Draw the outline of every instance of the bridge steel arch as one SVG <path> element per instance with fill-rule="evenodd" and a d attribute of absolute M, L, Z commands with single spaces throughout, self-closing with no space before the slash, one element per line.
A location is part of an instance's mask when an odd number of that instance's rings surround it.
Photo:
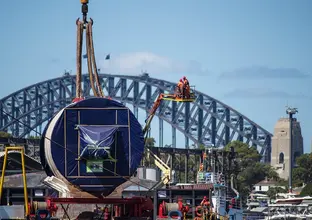
<path fill-rule="evenodd" d="M 163 123 L 164 121 L 170 124 L 172 128 L 172 147 L 176 148 L 176 130 L 182 132 L 185 136 L 185 147 L 189 148 L 189 140 L 192 140 L 196 145 L 201 144 L 210 145 L 218 147 L 224 146 L 232 140 L 239 140 L 257 148 L 262 155 L 264 161 L 270 161 L 271 141 L 272 134 L 248 118 L 229 106 L 199 91 L 195 91 L 197 97 L 194 103 L 180 103 L 167 101 L 163 101 L 156 114 L 159 119 L 159 147 L 163 147 Z M 73 75 L 65 74 L 64 76 L 41 82 L 27 87 L 13 93 L 5 97 L 0 100 L 0 129 L 11 133 L 16 137 L 25 137 L 30 134 L 32 129 L 41 129 L 42 124 L 48 120 L 61 108 L 70 103 L 75 96 L 76 81 Z M 136 117 L 138 117 L 138 109 L 141 108 L 148 112 L 156 98 L 161 93 L 172 93 L 176 85 L 175 83 L 149 77 L 147 74 L 139 76 L 122 75 L 100 74 L 100 82 L 105 93 L 114 98 L 124 103 L 128 103 L 133 105 L 133 111 Z M 93 96 L 89 79 L 89 75 L 85 74 L 82 81 L 83 91 L 85 97 Z M 11 118 L 7 114 L 14 116 L 15 119 Z"/>

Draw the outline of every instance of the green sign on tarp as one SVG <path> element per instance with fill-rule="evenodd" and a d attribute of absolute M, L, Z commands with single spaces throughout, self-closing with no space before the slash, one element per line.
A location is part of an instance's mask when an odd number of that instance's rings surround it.
<path fill-rule="evenodd" d="M 86 168 L 87 173 L 102 172 L 104 171 L 104 165 L 102 160 L 90 161 L 91 160 L 87 161 L 86 165 L 87 169 Z"/>

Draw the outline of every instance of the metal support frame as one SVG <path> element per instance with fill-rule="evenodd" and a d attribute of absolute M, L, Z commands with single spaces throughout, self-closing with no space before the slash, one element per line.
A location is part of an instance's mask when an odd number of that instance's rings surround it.
<path fill-rule="evenodd" d="M 27 217 L 29 214 L 28 196 L 27 187 L 26 171 L 25 167 L 24 148 L 25 147 L 6 147 L 5 150 L 5 152 L 3 164 L 1 177 L 0 188 L 0 201 L 2 198 L 3 186 L 5 174 L 6 166 L 8 158 L 9 151 L 19 151 L 21 155 L 22 174 L 23 182 L 24 193 L 25 209 L 25 213 Z"/>

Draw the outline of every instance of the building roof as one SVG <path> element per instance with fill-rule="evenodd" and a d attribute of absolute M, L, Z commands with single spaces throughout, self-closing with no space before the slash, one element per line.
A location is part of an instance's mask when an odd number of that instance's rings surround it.
<path fill-rule="evenodd" d="M 8 151 L 8 157 L 6 171 L 8 171 L 5 175 L 4 184 L 4 188 L 22 188 L 23 186 L 23 181 L 21 171 L 22 173 L 21 164 L 22 164 L 21 159 L 21 155 L 19 151 Z M 38 161 L 25 154 L 24 153 L 25 163 L 25 168 L 27 172 L 26 176 L 27 182 L 27 187 L 31 188 L 46 187 L 42 182 L 42 180 L 46 177 L 46 173 L 43 170 L 41 163 Z M 4 159 L 5 153 L 6 152 L 2 151 L 0 153 L 0 168 L 1 166 L 2 168 Z M 11 171 L 15 171 L 13 176 Z"/>
<path fill-rule="evenodd" d="M 128 186 L 128 187 L 123 190 L 125 191 L 148 191 L 149 189 L 145 187 L 136 185 L 130 185 L 132 186 Z"/>
<path fill-rule="evenodd" d="M 258 207 L 254 208 L 250 211 L 255 212 L 262 213 L 266 211 L 267 211 L 268 207 Z"/>
<path fill-rule="evenodd" d="M 21 155 L 19 151 L 9 151 L 8 153 L 8 157 L 7 170 L 12 169 L 16 170 L 16 168 L 21 170 Z M 25 167 L 27 170 L 42 171 L 43 169 L 43 168 L 40 162 L 36 160 L 25 154 L 24 153 L 25 163 Z M 2 151 L 1 153 L 0 151 L 0 167 L 2 167 L 5 154 L 6 153 Z"/>
<path fill-rule="evenodd" d="M 46 173 L 43 171 L 39 172 L 29 173 L 26 174 L 27 187 L 30 188 L 48 188 L 44 183 L 43 185 L 43 180 L 47 177 Z M 23 183 L 22 174 L 14 174 L 16 175 L 5 176 L 4 183 L 4 188 L 21 188 L 23 187 Z"/>
<path fill-rule="evenodd" d="M 122 193 L 124 190 L 129 191 L 144 191 L 144 189 L 148 189 L 145 191 L 147 191 L 154 186 L 157 182 L 149 180 L 142 180 L 137 177 L 131 177 L 130 180 L 117 187 L 108 197 L 122 197 Z M 139 186 L 141 187 L 138 187 Z"/>
<path fill-rule="evenodd" d="M 273 186 L 278 185 L 278 182 L 273 180 L 264 180 L 262 181 L 261 181 L 258 183 L 253 186 Z"/>

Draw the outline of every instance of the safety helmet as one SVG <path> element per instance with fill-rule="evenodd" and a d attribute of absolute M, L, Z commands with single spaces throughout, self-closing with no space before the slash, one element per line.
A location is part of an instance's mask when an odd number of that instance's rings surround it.
<path fill-rule="evenodd" d="M 181 82 L 184 80 L 180 79 L 180 83 Z"/>
<path fill-rule="evenodd" d="M 186 79 L 185 75 L 183 78 L 184 79 Z"/>

